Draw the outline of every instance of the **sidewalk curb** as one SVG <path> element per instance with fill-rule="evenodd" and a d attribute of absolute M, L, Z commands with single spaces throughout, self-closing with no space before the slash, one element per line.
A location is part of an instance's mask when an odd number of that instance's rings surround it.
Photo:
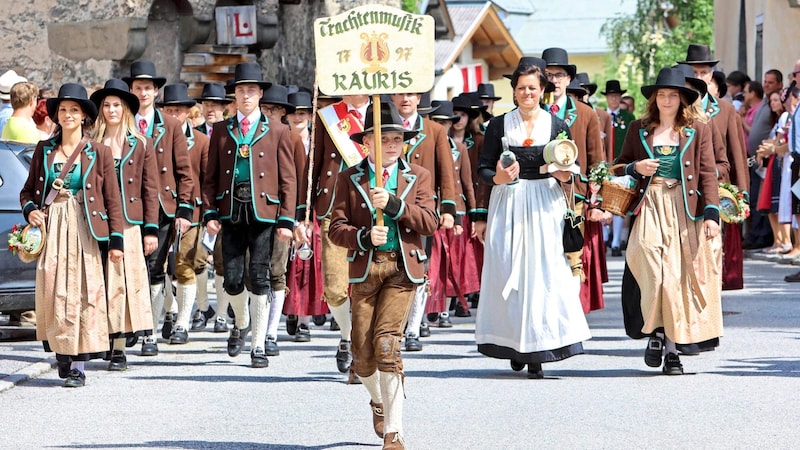
<path fill-rule="evenodd" d="M 1 379 L 0 380 L 0 393 L 7 391 L 14 387 L 18 384 L 25 381 L 36 378 L 46 372 L 53 369 L 55 362 L 55 358 L 50 358 L 48 359 L 44 359 L 29 365 Z"/>

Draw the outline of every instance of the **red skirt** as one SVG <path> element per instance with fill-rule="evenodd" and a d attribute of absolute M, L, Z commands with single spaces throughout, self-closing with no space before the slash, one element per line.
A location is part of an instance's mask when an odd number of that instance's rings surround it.
<path fill-rule="evenodd" d="M 457 293 L 453 296 L 458 298 L 464 308 L 468 310 L 469 306 L 464 296 L 465 294 L 460 288 L 460 284 L 455 276 L 457 270 L 453 267 L 458 264 L 461 257 L 456 254 L 458 245 L 456 242 L 458 237 L 454 235 L 453 230 L 446 230 L 440 227 L 433 236 L 428 274 L 431 292 L 428 298 L 425 309 L 425 313 L 438 313 L 448 311 L 449 305 L 447 290 L 449 285 Z"/>
<path fill-rule="evenodd" d="M 312 258 L 306 261 L 296 258 L 290 261 L 287 273 L 287 285 L 288 291 L 283 312 L 287 315 L 295 315 L 302 316 L 327 314 L 329 310 L 326 302 L 323 301 L 323 286 L 324 280 L 322 270 L 322 247 L 320 230 L 318 221 L 314 217 L 311 244 L 313 252 Z"/>
<path fill-rule="evenodd" d="M 589 221 L 587 219 L 584 226 L 584 243 L 582 259 L 583 269 L 587 279 L 581 285 L 580 297 L 584 313 L 604 308 L 604 301 L 602 284 L 608 281 L 608 274 L 606 264 L 606 250 L 602 232 L 602 223 Z"/>
<path fill-rule="evenodd" d="M 771 211 L 773 192 L 773 175 L 774 163 L 776 158 L 775 155 L 771 155 L 767 164 L 765 177 L 762 182 L 757 203 L 757 210 L 767 213 Z"/>
<path fill-rule="evenodd" d="M 743 261 L 742 238 L 741 224 L 728 223 L 724 225 L 723 234 L 723 279 L 722 290 L 734 290 L 743 289 Z"/>
<path fill-rule="evenodd" d="M 483 254 L 484 250 L 483 245 L 477 238 L 472 238 L 473 227 L 467 216 L 462 216 L 463 234 L 456 237 L 462 249 L 458 255 L 451 259 L 455 262 L 454 266 L 458 269 L 455 276 L 458 281 L 460 290 L 464 295 L 474 293 L 480 291 L 480 281 L 483 262 Z M 448 284 L 447 296 L 452 297 L 457 296 L 456 290 Z"/>

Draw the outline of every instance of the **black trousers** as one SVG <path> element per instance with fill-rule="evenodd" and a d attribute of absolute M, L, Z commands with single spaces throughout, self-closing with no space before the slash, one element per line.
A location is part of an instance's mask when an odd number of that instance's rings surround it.
<path fill-rule="evenodd" d="M 235 224 L 229 220 L 222 221 L 222 249 L 224 272 L 224 289 L 228 294 L 237 295 L 245 290 L 245 266 L 248 266 L 247 274 L 249 279 L 251 292 L 256 295 L 267 295 L 270 291 L 270 264 L 274 235 L 275 225 L 271 223 L 263 223 L 253 219 Z M 249 250 L 249 261 L 245 258 Z"/>
<path fill-rule="evenodd" d="M 174 219 L 167 216 L 162 209 L 159 213 L 158 246 L 156 250 L 146 257 L 150 284 L 154 285 L 163 283 L 165 279 L 165 265 L 174 236 Z"/>

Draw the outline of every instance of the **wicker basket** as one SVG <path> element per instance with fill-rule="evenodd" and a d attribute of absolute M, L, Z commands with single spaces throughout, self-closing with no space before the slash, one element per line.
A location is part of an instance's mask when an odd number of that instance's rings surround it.
<path fill-rule="evenodd" d="M 619 216 L 626 216 L 631 202 L 636 195 L 636 189 L 630 188 L 625 188 L 624 186 L 614 183 L 609 180 L 604 180 L 600 191 L 600 195 L 602 199 L 600 207 L 604 210 Z M 623 165 L 616 165 L 611 167 L 612 170 Z"/>

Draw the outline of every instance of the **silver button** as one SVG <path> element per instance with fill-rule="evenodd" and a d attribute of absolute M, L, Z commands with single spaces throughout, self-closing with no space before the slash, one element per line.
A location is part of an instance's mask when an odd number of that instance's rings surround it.
<path fill-rule="evenodd" d="M 169 185 L 168 187 L 167 185 L 165 188 L 165 191 L 169 191 L 170 189 Z"/>
<path fill-rule="evenodd" d="M 406 233 L 410 233 L 411 231 L 409 228 L 405 228 L 405 231 Z"/>
<path fill-rule="evenodd" d="M 362 208 L 366 208 L 366 203 L 364 202 L 362 202 L 361 205 Z"/>
<path fill-rule="evenodd" d="M 161 171 L 163 172 L 161 173 L 166 173 L 168 169 L 166 167 L 162 167 Z"/>
<path fill-rule="evenodd" d="M 415 156 L 416 159 L 419 159 L 420 157 L 419 153 L 418 155 L 417 153 Z"/>
<path fill-rule="evenodd" d="M 332 171 L 327 171 L 327 176 L 332 176 Z"/>
<path fill-rule="evenodd" d="M 95 198 L 93 197 L 89 197 L 89 201 L 92 202 L 94 202 Z"/>
<path fill-rule="evenodd" d="M 417 250 L 412 250 L 409 252 L 410 256 L 415 256 L 417 252 L 415 251 Z"/>
<path fill-rule="evenodd" d="M 97 216 L 97 211 L 93 211 L 92 214 L 92 216 Z"/>
<path fill-rule="evenodd" d="M 266 196 L 265 192 L 262 192 L 260 195 L 262 198 Z"/>
<path fill-rule="evenodd" d="M 688 193 L 689 196 L 694 195 L 695 190 L 694 192 L 694 190 L 689 190 Z"/>
<path fill-rule="evenodd" d="M 459 170 L 459 167 L 457 166 L 456 165 L 455 170 Z"/>
<path fill-rule="evenodd" d="M 262 153 L 261 151 L 259 154 L 259 157 L 263 157 L 264 155 L 263 151 Z"/>
<path fill-rule="evenodd" d="M 38 190 L 35 191 L 36 195 L 40 195 L 40 191 Z"/>
<path fill-rule="evenodd" d="M 337 153 L 331 153 L 331 158 L 335 158 L 336 154 Z"/>
<path fill-rule="evenodd" d="M 87 155 L 87 158 L 90 160 L 94 159 L 93 158 L 93 156 L 91 155 Z"/>
<path fill-rule="evenodd" d="M 131 197 L 130 200 L 131 204 L 132 203 L 135 201 L 135 197 Z"/>
<path fill-rule="evenodd" d="M 685 161 L 684 165 L 688 167 L 689 165 L 690 167 L 690 161 Z"/>
<path fill-rule="evenodd" d="M 260 178 L 263 178 L 265 176 L 264 172 L 261 172 L 259 175 Z"/>
<path fill-rule="evenodd" d="M 362 256 L 364 255 L 364 252 L 363 251 L 359 251 L 359 255 Z"/>
<path fill-rule="evenodd" d="M 227 190 L 226 189 L 225 194 L 229 194 L 229 190 Z"/>
<path fill-rule="evenodd" d="M 91 189 L 92 186 L 91 183 L 88 183 L 86 187 L 87 189 Z"/>
<path fill-rule="evenodd" d="M 229 151 L 226 153 L 230 155 L 232 152 L 231 150 L 227 150 Z"/>
<path fill-rule="evenodd" d="M 159 148 L 158 152 L 161 153 L 163 153 L 163 148 Z"/>
<path fill-rule="evenodd" d="M 687 178 L 687 180 L 691 180 L 693 179 L 693 175 L 688 175 Z"/>
<path fill-rule="evenodd" d="M 639 191 L 640 193 L 644 193 L 644 189 L 640 189 Z"/>
<path fill-rule="evenodd" d="M 230 174 L 230 170 L 226 170 L 226 174 Z"/>
<path fill-rule="evenodd" d="M 39 177 L 39 181 L 44 181 L 44 178 L 43 177 Z"/>
<path fill-rule="evenodd" d="M 327 193 L 329 192 L 328 188 L 324 188 L 323 191 L 323 193 Z"/>
<path fill-rule="evenodd" d="M 128 184 L 133 183 L 133 178 L 129 178 L 128 183 L 130 183 Z"/>
<path fill-rule="evenodd" d="M 45 153 L 49 155 L 51 152 L 50 150 L 49 150 Z"/>
<path fill-rule="evenodd" d="M 133 164 L 133 160 L 129 160 L 128 164 L 131 165 Z"/>

